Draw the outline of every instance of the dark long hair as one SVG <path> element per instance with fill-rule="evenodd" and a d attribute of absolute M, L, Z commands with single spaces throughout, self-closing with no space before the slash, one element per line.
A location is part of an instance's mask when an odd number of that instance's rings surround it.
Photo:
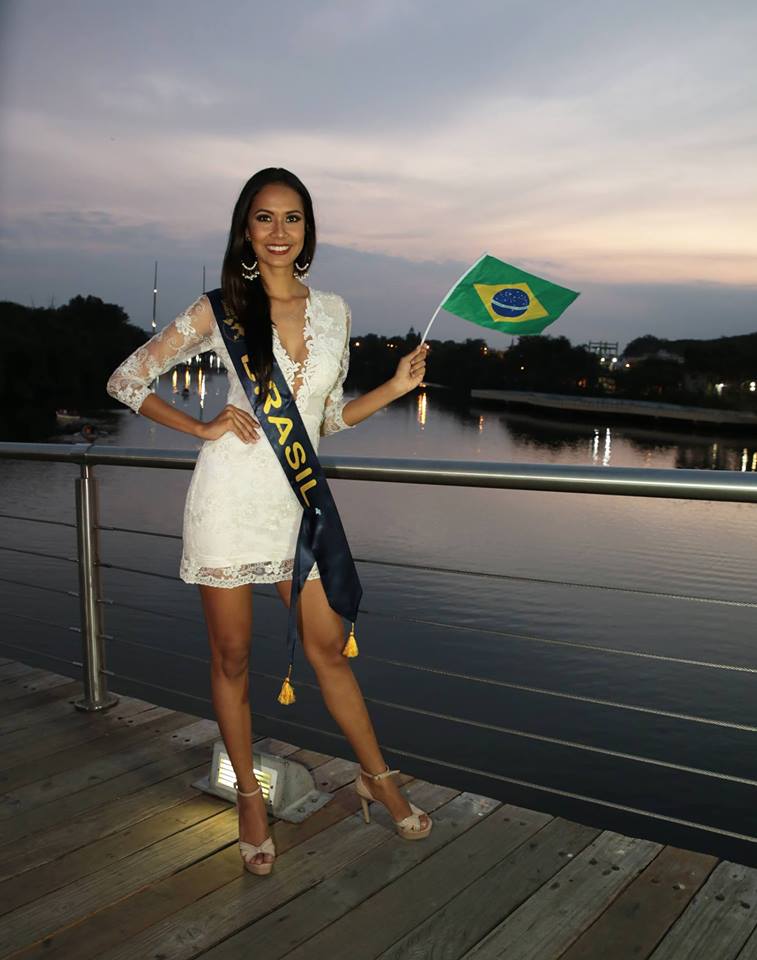
<path fill-rule="evenodd" d="M 273 337 L 270 306 L 270 301 L 259 276 L 250 282 L 242 277 L 242 260 L 249 264 L 255 261 L 255 254 L 245 236 L 250 208 L 257 193 L 264 187 L 273 183 L 285 184 L 295 190 L 301 198 L 304 210 L 305 228 L 304 246 L 295 263 L 312 264 L 316 247 L 316 230 L 312 200 L 308 190 L 296 175 L 283 168 L 270 167 L 258 171 L 245 183 L 234 207 L 228 242 L 221 273 L 221 293 L 226 306 L 236 317 L 244 329 L 250 365 L 260 387 L 259 400 L 264 403 L 268 393 L 268 386 L 273 364 Z"/>

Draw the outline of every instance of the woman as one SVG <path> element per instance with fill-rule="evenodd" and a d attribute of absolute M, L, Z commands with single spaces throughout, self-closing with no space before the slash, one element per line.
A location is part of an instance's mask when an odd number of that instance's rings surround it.
<path fill-rule="evenodd" d="M 212 701 L 227 752 L 235 772 L 241 855 L 246 867 L 256 874 L 269 874 L 275 855 L 263 796 L 253 772 L 248 667 L 252 620 L 252 583 L 273 582 L 288 609 L 297 533 L 303 509 L 253 411 L 231 361 L 207 297 L 204 293 L 180 316 L 124 360 L 107 381 L 107 392 L 138 413 L 203 440 L 186 499 L 180 577 L 199 586 L 211 650 Z M 302 282 L 316 250 L 316 230 L 311 197 L 297 176 L 280 167 L 259 170 L 244 186 L 235 206 L 222 271 L 222 299 L 241 323 L 257 384 L 268 385 L 273 357 L 277 360 L 316 452 L 319 437 L 350 428 L 417 386 L 424 378 L 427 343 L 402 357 L 391 380 L 345 404 L 342 390 L 349 363 L 350 310 L 340 295 L 309 289 Z M 382 756 L 363 697 L 343 650 L 343 619 L 330 607 L 315 563 L 299 595 L 298 624 L 305 654 L 315 673 L 327 707 L 353 747 L 361 767 L 354 783 L 368 823 L 368 799 L 386 805 L 401 837 L 418 840 L 431 832 L 431 818 L 401 795 Z M 149 389 L 154 378 L 177 364 L 212 348 L 229 371 L 228 403 L 213 420 L 204 424 L 167 403 Z"/>

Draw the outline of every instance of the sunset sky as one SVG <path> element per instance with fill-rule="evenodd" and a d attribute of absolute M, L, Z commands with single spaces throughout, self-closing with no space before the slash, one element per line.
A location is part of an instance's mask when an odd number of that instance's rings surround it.
<path fill-rule="evenodd" d="M 285 166 L 304 180 L 314 198 L 320 243 L 308 284 L 343 294 L 353 309 L 353 332 L 405 333 L 410 325 L 421 331 L 452 282 L 484 250 L 583 294 L 548 332 L 578 342 L 601 338 L 626 342 L 641 334 L 702 337 L 757 331 L 757 5 L 747 0 L 621 0 L 420 2 L 323 0 L 278 2 L 108 2 L 104 0 L 19 0 L 2 4 L 0 82 L 0 195 L 2 252 L 0 298 L 43 305 L 88 293 L 122 304 L 136 324 L 150 326 L 153 262 L 159 260 L 159 327 L 199 295 L 205 263 L 210 287 L 217 285 L 232 207 L 245 180 L 263 166 Z M 511 339 L 441 313 L 429 336 L 459 340 L 480 336 L 500 348 Z"/>

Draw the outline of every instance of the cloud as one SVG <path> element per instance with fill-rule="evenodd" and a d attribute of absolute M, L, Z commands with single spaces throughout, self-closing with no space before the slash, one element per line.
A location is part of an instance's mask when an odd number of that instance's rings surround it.
<path fill-rule="evenodd" d="M 245 179 L 260 167 L 275 165 L 294 169 L 314 195 L 320 236 L 338 263 L 369 272 L 354 281 L 345 266 L 337 279 L 367 296 L 375 274 L 396 285 L 409 269 L 403 304 L 414 290 L 423 306 L 448 268 L 473 261 L 484 249 L 570 286 L 607 291 L 613 283 L 640 308 L 619 315 L 641 316 L 662 290 L 691 291 L 676 303 L 674 313 L 698 315 L 704 281 L 719 285 L 721 308 L 714 323 L 739 324 L 744 307 L 738 288 L 749 291 L 754 280 L 757 148 L 752 130 L 757 71 L 751 43 L 757 12 L 746 0 L 717 7 L 712 3 L 576 0 L 572 3 L 470 0 L 465 4 L 293 0 L 284 8 L 229 2 L 211 20 L 200 2 L 112 5 L 86 0 L 48 6 L 31 0 L 8 5 L 4 59 L 4 107 L 0 141 L 5 249 L 15 251 L 4 281 L 13 289 L 50 288 L 52 278 L 19 257 L 40 252 L 72 265 L 70 281 L 81 276 L 76 257 L 119 279 L 125 263 L 141 274 L 147 261 L 175 262 L 178 283 L 182 262 L 219 262 L 233 204 Z M 177 287 L 171 302 L 185 300 Z"/>

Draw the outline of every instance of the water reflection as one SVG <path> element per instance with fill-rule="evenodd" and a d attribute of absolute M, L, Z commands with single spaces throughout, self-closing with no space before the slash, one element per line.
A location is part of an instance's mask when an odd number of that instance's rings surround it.
<path fill-rule="evenodd" d="M 395 438 L 390 424 L 410 411 L 419 433 L 424 436 L 423 455 L 429 457 L 510 461 L 592 464 L 598 466 L 620 466 L 725 470 L 757 472 L 757 439 L 697 432 L 676 432 L 665 427 L 583 420 L 572 421 L 563 417 L 535 415 L 474 402 L 465 405 L 455 401 L 446 390 L 434 390 L 424 383 L 415 396 L 411 394 L 393 403 L 388 411 L 391 420 L 381 427 L 371 418 L 351 440 L 352 453 L 359 452 L 361 438 L 371 431 L 380 431 L 381 437 L 370 437 L 371 448 L 379 441 L 383 455 L 403 455 L 402 451 L 393 449 Z M 214 354 L 203 364 L 198 356 L 187 365 L 163 375 L 170 383 L 169 391 L 162 390 L 159 378 L 155 390 L 171 394 L 173 404 L 179 395 L 188 411 L 195 405 L 198 418 L 205 419 L 207 403 L 225 399 L 227 387 L 226 370 Z M 410 455 L 418 455 L 421 449 L 414 446 Z"/>
<path fill-rule="evenodd" d="M 757 468 L 757 451 L 756 447 L 739 446 L 736 441 L 731 445 L 715 442 L 697 448 L 693 447 L 682 447 L 678 449 L 676 457 L 676 467 L 686 468 L 732 470 L 744 472 L 754 472 Z"/>
<path fill-rule="evenodd" d="M 601 466 L 671 467 L 697 469 L 731 470 L 745 472 L 757 472 L 757 439 L 726 435 L 721 436 L 643 427 L 636 424 L 575 422 L 559 418 L 550 419 L 518 413 L 484 410 L 474 406 L 471 419 L 481 433 L 485 420 L 488 428 L 496 429 L 505 438 L 511 455 L 502 459 L 543 459 L 546 452 L 551 462 L 589 463 Z"/>
<path fill-rule="evenodd" d="M 208 388 L 207 379 L 209 374 L 212 379 L 218 374 L 225 374 L 216 380 L 216 388 L 213 394 L 217 396 L 225 389 L 227 384 L 226 369 L 216 354 L 212 352 L 206 356 L 204 362 L 201 355 L 197 355 L 185 364 L 179 365 L 156 379 L 152 386 L 156 393 L 161 394 L 161 380 L 168 379 L 170 386 L 170 396 L 175 397 L 181 396 L 186 402 L 196 397 L 199 410 L 199 418 L 204 419 L 202 415 L 205 409 L 208 395 Z"/>
<path fill-rule="evenodd" d="M 586 450 L 586 438 L 589 438 L 588 452 L 590 459 L 593 455 L 595 440 L 598 435 L 597 428 L 583 424 L 567 424 L 558 420 L 551 420 L 512 414 L 499 414 L 490 416 L 490 422 L 496 422 L 507 431 L 516 447 L 538 449 L 543 448 L 557 454 L 560 450 L 574 452 Z"/>
<path fill-rule="evenodd" d="M 601 461 L 602 465 L 605 466 L 610 465 L 612 441 L 610 428 L 606 427 L 604 433 Z M 594 435 L 590 444 L 590 451 L 592 462 L 596 464 L 600 462 L 599 450 L 600 446 L 600 429 L 594 428 Z"/>
<path fill-rule="evenodd" d="M 427 392 L 424 390 L 420 390 L 418 394 L 417 403 L 417 422 L 422 429 L 426 424 L 427 410 Z"/>

